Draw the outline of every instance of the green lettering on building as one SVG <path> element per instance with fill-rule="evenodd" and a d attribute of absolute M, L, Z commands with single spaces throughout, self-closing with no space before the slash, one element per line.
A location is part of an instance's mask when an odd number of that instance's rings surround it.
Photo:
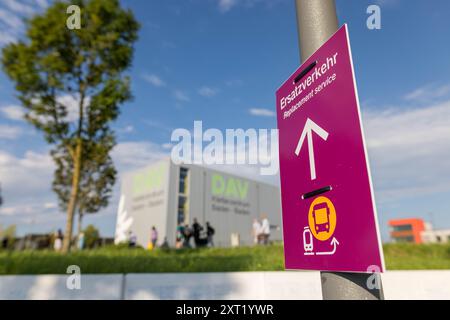
<path fill-rule="evenodd" d="M 166 170 L 166 166 L 163 164 L 161 164 L 156 167 L 153 167 L 147 170 L 142 173 L 133 176 L 133 195 L 141 194 L 159 189 L 161 189 L 163 183 Z"/>
<path fill-rule="evenodd" d="M 212 175 L 211 184 L 211 190 L 212 194 L 217 196 L 219 195 L 223 195 L 225 188 L 225 182 L 223 176 L 222 176 L 218 174 L 214 174 Z"/>
<path fill-rule="evenodd" d="M 249 185 L 248 181 L 244 181 L 239 179 L 235 179 L 237 180 L 237 186 L 238 192 L 240 196 L 241 200 L 247 199 Z"/>
<path fill-rule="evenodd" d="M 226 178 L 219 174 L 213 174 L 211 180 L 211 191 L 213 195 L 217 196 L 221 196 L 240 199 L 241 200 L 246 200 L 248 195 L 249 182 L 240 179 L 229 177 L 231 178 Z"/>

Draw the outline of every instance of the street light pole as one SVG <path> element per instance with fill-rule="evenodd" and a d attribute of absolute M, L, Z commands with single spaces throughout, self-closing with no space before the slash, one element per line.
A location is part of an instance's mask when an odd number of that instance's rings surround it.
<path fill-rule="evenodd" d="M 312 55 L 316 50 L 338 30 L 338 22 L 336 10 L 335 0 L 295 0 L 296 4 L 297 23 L 300 55 L 302 62 Z M 337 299 L 347 299 L 376 300 L 383 299 L 383 291 L 381 285 L 381 279 L 379 274 L 363 273 L 325 272 L 321 271 L 321 275 L 322 295 L 324 300 Z M 375 283 L 379 283 L 379 288 L 369 289 L 367 283 Z"/>

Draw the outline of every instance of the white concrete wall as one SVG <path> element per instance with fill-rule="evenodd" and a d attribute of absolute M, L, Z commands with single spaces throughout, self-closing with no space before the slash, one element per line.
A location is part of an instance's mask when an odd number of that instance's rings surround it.
<path fill-rule="evenodd" d="M 221 300 L 232 299 L 239 300 L 262 299 L 321 299 L 321 291 L 320 276 L 318 272 L 307 272 L 284 271 L 280 272 L 241 272 L 219 273 L 170 273 L 148 274 L 108 275 L 81 275 L 81 290 L 69 290 L 66 286 L 66 282 L 69 275 L 11 276 L 0 276 L 0 300 L 7 299 L 123 299 L 214 299 Z M 396 299 L 408 300 L 413 299 L 443 299 L 450 300 L 450 270 L 432 270 L 428 271 L 392 271 L 382 274 L 382 279 L 385 298 L 389 300 Z"/>
<path fill-rule="evenodd" d="M 437 299 L 442 300 L 440 299 L 450 300 L 450 270 L 432 270 L 428 271 L 389 271 L 381 275 L 385 298 L 391 300 Z"/>
<path fill-rule="evenodd" d="M 67 289 L 66 282 L 70 275 L 41 275 L 37 276 L 29 275 L 7 276 L 0 276 L 0 300 L 18 299 L 41 300 L 79 299 L 96 300 L 107 300 L 120 299 L 122 294 L 122 289 L 123 275 L 81 275 L 81 290 L 71 290 Z"/>
<path fill-rule="evenodd" d="M 189 273 L 167 274 L 130 274 L 126 276 L 125 299 L 212 299 L 216 300 L 231 299 L 237 300 L 262 299 L 321 299 L 320 275 L 316 272 L 234 272 L 230 273 Z"/>

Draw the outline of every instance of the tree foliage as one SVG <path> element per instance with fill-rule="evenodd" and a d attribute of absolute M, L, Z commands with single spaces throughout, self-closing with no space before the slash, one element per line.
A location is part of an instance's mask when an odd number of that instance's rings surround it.
<path fill-rule="evenodd" d="M 77 202 L 77 209 L 80 215 L 94 213 L 107 206 L 116 177 L 116 170 L 109 153 L 114 146 L 114 141 L 110 136 L 101 143 L 89 144 L 84 144 L 82 157 L 83 161 L 83 169 L 80 173 L 79 195 Z M 58 148 L 52 151 L 52 155 L 55 160 L 56 166 L 53 183 L 53 189 L 58 196 L 60 209 L 66 210 L 70 200 L 71 188 L 71 183 L 73 179 L 73 170 L 69 170 L 73 167 L 73 160 L 65 148 Z"/>
<path fill-rule="evenodd" d="M 115 138 L 110 125 L 119 115 L 119 106 L 131 98 L 130 83 L 129 77 L 124 74 L 131 64 L 133 53 L 133 45 L 136 40 L 139 26 L 131 11 L 121 8 L 118 0 L 74 0 L 69 3 L 81 7 L 81 29 L 69 30 L 66 26 L 68 2 L 57 1 L 41 15 L 35 16 L 28 20 L 25 40 L 5 46 L 2 51 L 2 63 L 4 71 L 15 84 L 18 98 L 26 110 L 25 118 L 38 129 L 42 131 L 46 140 L 53 145 L 51 154 L 57 166 L 53 186 L 59 198 L 61 206 L 67 209 L 67 221 L 63 249 L 66 253 L 69 250 L 73 226 L 73 218 L 76 208 L 88 211 L 95 211 L 106 204 L 115 176 L 115 172 L 109 154 L 115 143 Z M 94 197 L 90 197 L 94 192 L 99 193 Z"/>
<path fill-rule="evenodd" d="M 99 232 L 97 228 L 91 224 L 90 224 L 83 230 L 85 242 L 85 247 L 90 249 L 95 247 L 98 242 L 100 238 L 100 236 Z"/>

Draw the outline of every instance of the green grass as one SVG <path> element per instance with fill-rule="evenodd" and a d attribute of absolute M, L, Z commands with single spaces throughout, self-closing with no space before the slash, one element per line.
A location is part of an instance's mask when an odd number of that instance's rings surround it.
<path fill-rule="evenodd" d="M 384 244 L 384 253 L 387 270 L 415 270 L 438 269 L 450 269 L 450 244 L 424 244 L 420 245 L 408 244 Z"/>
<path fill-rule="evenodd" d="M 272 271 L 283 270 L 284 267 L 282 245 L 272 245 L 265 247 L 215 248 L 208 248 L 196 250 L 172 250 L 166 251 L 158 250 L 151 252 L 141 249 L 115 248 L 114 247 L 82 251 L 64 255 L 50 251 L 0 252 L 0 274 L 65 274 L 68 265 L 79 265 L 83 273 L 127 273 L 182 272 L 219 272 L 242 271 Z M 450 269 L 450 245 L 423 245 L 389 244 L 384 246 L 386 264 L 388 270 L 423 269 Z"/>

